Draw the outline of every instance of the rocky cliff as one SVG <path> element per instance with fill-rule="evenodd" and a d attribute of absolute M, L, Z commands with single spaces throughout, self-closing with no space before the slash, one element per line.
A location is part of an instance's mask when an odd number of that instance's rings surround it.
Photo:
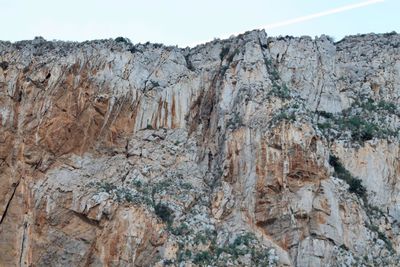
<path fill-rule="evenodd" d="M 13 43 L 0 41 L 0 266 L 346 266 L 398 266 L 400 249 L 400 37 L 397 33 L 350 36 L 336 43 L 329 37 L 268 37 L 264 31 L 253 31 L 225 40 L 218 40 L 189 49 L 147 43 L 134 45 L 122 38 L 81 43 L 48 41 L 41 38 Z"/>

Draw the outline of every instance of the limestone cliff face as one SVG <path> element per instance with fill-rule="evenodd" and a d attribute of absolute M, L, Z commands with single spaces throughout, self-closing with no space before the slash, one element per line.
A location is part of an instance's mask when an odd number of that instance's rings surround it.
<path fill-rule="evenodd" d="M 262 31 L 252 31 L 227 40 L 218 40 L 189 49 L 152 44 L 133 45 L 122 39 L 78 43 L 48 42 L 40 38 L 14 43 L 0 42 L 0 266 L 332 266 L 397 266 L 400 259 L 400 119 L 400 34 L 351 36 L 336 43 L 325 35 L 315 39 L 286 37 L 270 38 Z"/>

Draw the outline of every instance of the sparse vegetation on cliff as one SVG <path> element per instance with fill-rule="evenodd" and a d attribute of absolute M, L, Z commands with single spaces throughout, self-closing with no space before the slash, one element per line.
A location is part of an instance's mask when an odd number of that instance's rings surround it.
<path fill-rule="evenodd" d="M 270 266 L 276 266 L 277 262 L 277 258 L 273 249 L 270 249 L 260 246 L 259 242 L 252 233 L 244 233 L 237 236 L 233 241 L 218 245 L 217 242 L 217 236 L 215 231 L 207 231 L 205 234 L 199 233 L 196 235 L 195 244 L 199 244 L 208 246 L 208 250 L 198 251 L 192 251 L 185 249 L 183 244 L 178 252 L 177 263 L 191 261 L 195 264 L 202 266 L 220 266 L 228 262 L 233 265 Z"/>
<path fill-rule="evenodd" d="M 386 139 L 389 137 L 396 137 L 399 133 L 388 126 L 384 119 L 380 120 L 377 120 L 373 112 L 378 112 L 383 109 L 392 114 L 395 110 L 392 104 L 382 101 L 379 104 L 373 105 L 367 100 L 362 106 L 354 106 L 350 109 L 345 111 L 341 114 L 333 114 L 325 112 L 316 112 L 323 119 L 317 124 L 320 129 L 328 139 L 333 139 L 342 138 L 349 139 L 354 142 L 361 144 L 374 138 L 382 139 Z"/>
<path fill-rule="evenodd" d="M 357 194 L 360 198 L 365 199 L 366 197 L 366 188 L 362 185 L 362 181 L 360 179 L 353 177 L 349 171 L 343 166 L 338 157 L 334 156 L 335 155 L 330 155 L 329 160 L 330 165 L 334 168 L 334 176 L 345 181 L 349 186 L 349 192 Z"/>

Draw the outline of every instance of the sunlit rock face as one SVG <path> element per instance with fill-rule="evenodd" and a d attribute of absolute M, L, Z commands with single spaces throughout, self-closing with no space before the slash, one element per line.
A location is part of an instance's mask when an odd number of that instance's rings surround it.
<path fill-rule="evenodd" d="M 192 48 L 183 49 L 155 44 L 132 44 L 123 38 L 80 43 L 48 42 L 41 38 L 13 43 L 0 41 L 0 266 L 365 266 L 398 266 L 400 247 L 400 134 L 400 35 L 395 33 L 351 36 L 335 43 L 330 37 L 268 37 L 264 31 L 253 31 L 225 40 L 218 40 Z"/>

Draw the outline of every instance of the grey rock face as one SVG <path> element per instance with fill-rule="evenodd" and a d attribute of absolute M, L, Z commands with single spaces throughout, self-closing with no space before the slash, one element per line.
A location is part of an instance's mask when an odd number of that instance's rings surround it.
<path fill-rule="evenodd" d="M 253 31 L 225 40 L 218 40 L 189 49 L 152 44 L 133 45 L 126 41 L 103 40 L 80 43 L 48 42 L 42 39 L 14 43 L 0 42 L 0 251 L 0 266 L 354 266 L 398 266 L 400 246 L 399 222 L 400 134 L 400 35 L 394 33 L 351 36 L 335 43 L 330 37 L 268 37 L 264 31 Z"/>

